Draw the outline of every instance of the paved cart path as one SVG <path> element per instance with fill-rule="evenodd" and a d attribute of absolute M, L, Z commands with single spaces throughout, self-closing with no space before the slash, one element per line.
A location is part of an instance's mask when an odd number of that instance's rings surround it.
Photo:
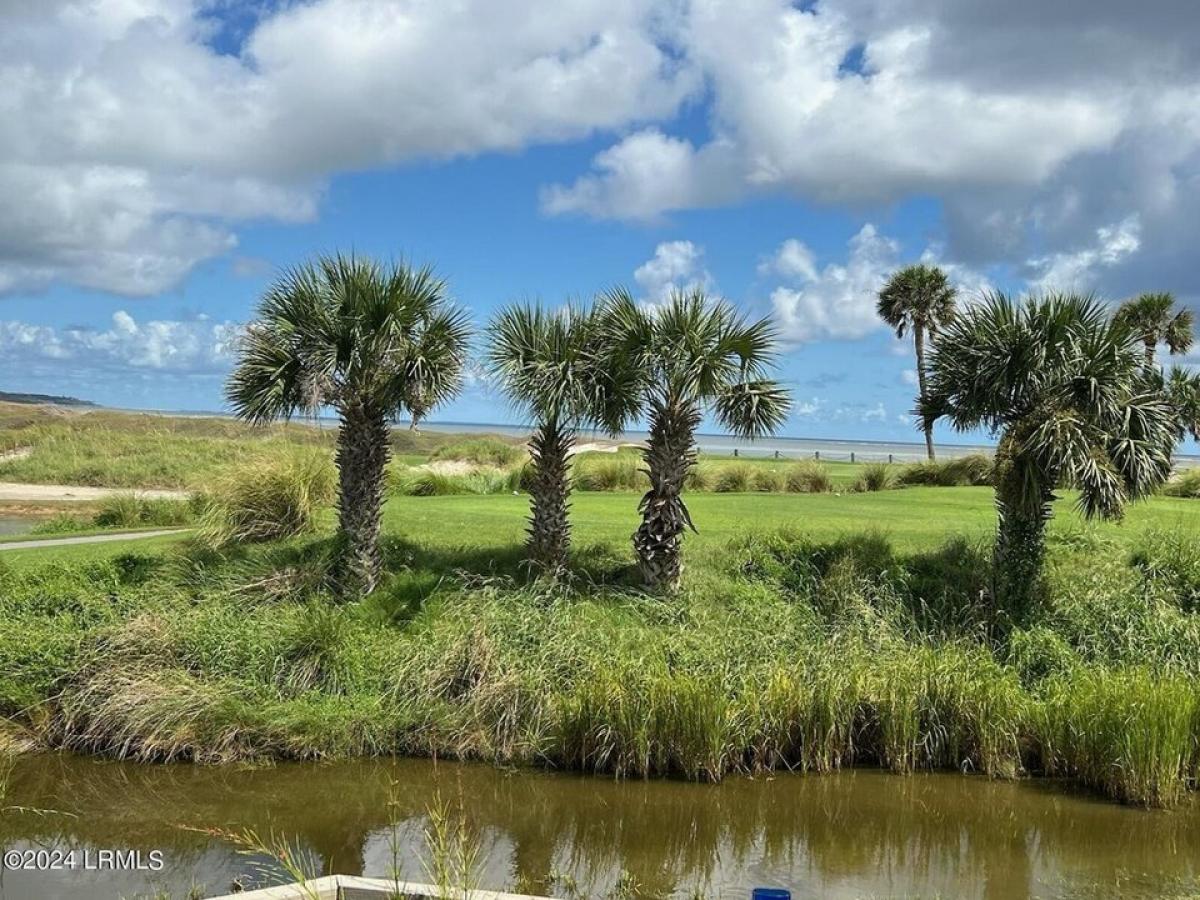
<path fill-rule="evenodd" d="M 127 541 L 172 535 L 189 530 L 176 528 L 147 531 L 55 538 L 16 541 L 0 542 L 0 551 L 31 549 L 82 544 L 101 543 L 119 541 Z"/>

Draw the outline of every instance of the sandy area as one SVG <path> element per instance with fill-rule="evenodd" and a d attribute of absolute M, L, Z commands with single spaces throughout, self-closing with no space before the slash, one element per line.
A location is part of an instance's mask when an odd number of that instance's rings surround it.
<path fill-rule="evenodd" d="M 134 493 L 138 496 L 150 499 L 183 498 L 187 496 L 185 491 L 152 489 L 136 490 L 113 488 L 60 485 L 8 483 L 0 482 L 0 502 L 36 503 L 41 502 L 93 502 L 114 495 Z"/>

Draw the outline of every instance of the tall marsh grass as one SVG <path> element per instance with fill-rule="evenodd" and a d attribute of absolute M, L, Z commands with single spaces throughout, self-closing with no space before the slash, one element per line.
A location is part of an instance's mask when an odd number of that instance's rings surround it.
<path fill-rule="evenodd" d="M 1162 493 L 1168 496 L 1193 499 L 1200 499 L 1200 465 L 1182 471 L 1175 475 L 1162 489 Z"/>
<path fill-rule="evenodd" d="M 211 554 L 202 579 L 155 555 L 31 569 L 0 569 L 0 712 L 42 745 L 148 760 L 226 760 L 414 753 L 645 777 L 667 775 L 713 781 L 733 773 L 871 765 L 899 772 L 944 768 L 1004 778 L 1036 771 L 1066 776 L 1127 804 L 1170 805 L 1195 782 L 1200 731 L 1200 629 L 1194 614 L 1172 599 L 1177 588 L 1130 565 L 1123 555 L 1055 545 L 1048 601 L 1038 620 L 1001 638 L 989 637 L 976 604 L 987 583 L 987 554 L 959 542 L 919 552 L 901 552 L 879 533 L 819 541 L 796 530 L 745 535 L 706 554 L 671 604 L 624 588 L 619 575 L 584 585 L 453 574 L 448 561 L 424 562 L 419 545 L 394 556 L 389 579 L 377 594 L 358 604 L 330 605 L 318 573 L 324 540 L 316 537 Z M 403 615 L 383 614 L 389 594 L 404 605 Z"/>
<path fill-rule="evenodd" d="M 205 496 L 206 509 L 202 518 L 200 536 L 208 542 L 217 545 L 271 541 L 311 532 L 315 529 L 319 511 L 333 501 L 336 483 L 335 467 L 324 453 L 294 451 L 288 454 L 250 461 L 222 475 Z"/>
<path fill-rule="evenodd" d="M 482 466 L 501 468 L 515 465 L 527 459 L 527 453 L 521 445 L 490 437 L 455 441 L 439 448 L 430 455 L 431 460 L 450 460 L 467 462 Z"/>

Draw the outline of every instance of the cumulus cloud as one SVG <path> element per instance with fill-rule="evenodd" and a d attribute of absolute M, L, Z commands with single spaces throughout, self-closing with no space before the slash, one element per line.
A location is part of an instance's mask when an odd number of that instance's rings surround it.
<path fill-rule="evenodd" d="M 1068 252 L 1061 252 L 1031 260 L 1025 265 L 1030 274 L 1030 286 L 1038 290 L 1084 291 L 1093 287 L 1103 270 L 1117 265 L 1136 253 L 1141 245 L 1139 216 L 1133 214 L 1115 225 L 1098 228 L 1092 245 Z"/>
<path fill-rule="evenodd" d="M 937 195 L 945 208 L 946 256 L 978 270 L 995 263 L 1021 265 L 1032 256 L 1066 255 L 1089 244 L 1097 229 L 1138 217 L 1142 248 L 1102 267 L 1104 288 L 1118 293 L 1141 281 L 1200 296 L 1200 270 L 1188 263 L 1190 238 L 1200 224 L 1200 9 L 1189 0 L 1159 0 L 1132 17 L 1124 4 L 1067 0 L 1049 9 L 1039 0 L 1000 5 L 984 0 L 831 0 L 805 5 L 778 0 L 695 0 L 681 19 L 677 38 L 683 54 L 705 77 L 711 93 L 708 137 L 685 140 L 659 130 L 631 134 L 597 155 L 592 173 L 545 191 L 547 211 L 636 219 L 763 193 L 784 193 L 825 202 L 886 202 L 916 194 Z"/>
<path fill-rule="evenodd" d="M 1135 16 L 1116 2 L 1017 0 L 1000 6 L 989 0 L 826 0 L 802 5 L 786 0 L 605 0 L 423 3 L 406 0 L 325 0 L 264 5 L 233 42 L 220 32 L 223 4 L 205 0 L 47 0 L 5 4 L 0 43 L 0 135 L 0 293 L 29 290 L 62 280 L 117 293 L 148 296 L 172 286 L 199 262 L 232 251 L 240 224 L 258 220 L 300 222 L 317 216 L 324 186 L 333 173 L 584 138 L 601 131 L 618 135 L 577 178 L 544 187 L 540 200 L 546 213 L 653 221 L 670 212 L 772 193 L 831 203 L 876 204 L 919 194 L 936 196 L 945 210 L 945 257 L 974 269 L 1043 259 L 1044 274 L 1098 273 L 1114 292 L 1140 283 L 1200 296 L 1200 269 L 1190 264 L 1200 211 L 1200 11 L 1192 0 L 1156 0 Z M 1090 247 L 1098 230 L 1136 220 L 1140 247 L 1109 261 L 1069 259 Z M 687 102 L 700 102 L 704 133 L 671 133 Z M 800 269 L 778 275 L 816 283 L 823 273 Z"/>
<path fill-rule="evenodd" d="M 896 242 L 879 234 L 873 225 L 867 224 L 850 240 L 847 261 L 843 264 L 828 264 L 818 272 L 809 249 L 798 241 L 787 241 L 775 255 L 775 259 L 808 260 L 808 264 L 792 271 L 796 286 L 779 286 L 770 294 L 782 339 L 792 342 L 805 342 L 823 338 L 852 339 L 860 337 L 881 326 L 875 311 L 875 297 L 886 275 L 897 263 L 899 247 Z"/>
<path fill-rule="evenodd" d="M 262 218 L 290 222 L 313 218 L 327 177 L 337 171 L 521 147 L 533 142 L 566 140 L 671 114 L 696 81 L 692 68 L 659 45 L 668 15 L 648 0 L 564 3 L 552 9 L 534 2 L 413 3 L 402 0 L 328 0 L 282 5 L 262 15 L 231 53 L 214 48 L 212 4 L 201 0 L 51 0 L 5 5 L 0 40 L 0 183 L 6 214 L 0 218 L 0 292 L 36 289 L 59 279 L 132 296 L 157 293 L 179 281 L 196 263 L 233 248 L 237 223 Z"/>
<path fill-rule="evenodd" d="M 646 302 L 656 305 L 666 301 L 673 291 L 710 290 L 714 287 L 714 280 L 703 264 L 703 249 L 690 241 L 677 240 L 658 244 L 653 257 L 634 270 L 634 279 L 641 289 Z"/>
<path fill-rule="evenodd" d="M 918 385 L 918 374 L 915 369 L 906 369 L 901 372 L 901 380 L 904 385 L 912 387 Z"/>
<path fill-rule="evenodd" d="M 86 382 L 87 376 L 100 371 L 128 371 L 129 367 L 166 374 L 222 374 L 230 368 L 241 326 L 231 322 L 216 322 L 204 316 L 189 320 L 153 320 L 140 323 L 127 312 L 120 310 L 113 314 L 109 327 L 102 329 L 74 326 L 58 328 L 15 321 L 0 321 L 0 357 L 11 374 L 22 374 L 50 361 L 60 373 L 67 366 L 81 382 Z"/>

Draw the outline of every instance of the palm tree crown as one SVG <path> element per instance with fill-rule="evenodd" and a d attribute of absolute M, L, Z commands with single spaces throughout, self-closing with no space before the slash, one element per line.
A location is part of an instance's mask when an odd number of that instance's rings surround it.
<path fill-rule="evenodd" d="M 427 268 L 414 269 L 402 264 L 385 267 L 367 259 L 338 255 L 321 258 L 283 273 L 262 299 L 254 322 L 249 325 L 239 347 L 239 361 L 227 384 L 227 397 L 237 416 L 257 424 L 333 406 L 340 418 L 337 455 L 340 480 L 339 523 L 345 548 L 340 584 L 349 592 L 372 590 L 380 570 L 378 540 L 384 469 L 390 455 L 388 421 L 406 410 L 419 415 L 457 394 L 470 333 L 466 316 L 449 303 L 445 284 Z"/>
<path fill-rule="evenodd" d="M 772 433 L 784 422 L 790 405 L 787 392 L 766 376 L 774 361 L 776 334 L 768 319 L 749 323 L 727 303 L 711 301 L 702 291 L 674 292 L 664 305 L 642 310 L 623 288 L 606 295 L 604 306 L 610 356 L 619 362 L 616 369 L 634 373 L 628 386 L 650 423 L 650 436 L 643 454 L 651 484 L 640 505 L 644 522 L 633 537 L 644 579 L 652 586 L 675 587 L 681 574 L 680 551 L 682 531 L 694 526 L 680 494 L 687 475 L 696 460 L 695 432 L 707 410 L 731 433 L 752 439 Z"/>
<path fill-rule="evenodd" d="M 1185 354 L 1193 344 L 1194 318 L 1189 309 L 1174 310 L 1174 297 L 1169 293 L 1144 293 L 1136 298 L 1123 303 L 1116 314 L 1117 320 L 1131 330 L 1144 345 L 1146 365 L 1154 365 L 1157 344 L 1165 343 L 1172 355 Z"/>
<path fill-rule="evenodd" d="M 1128 327 L 1109 318 L 1103 305 L 1091 297 L 1051 295 L 1017 303 L 1002 294 L 992 294 L 969 308 L 945 329 L 933 351 L 928 392 L 921 413 L 948 419 L 957 430 L 987 429 L 1000 434 L 995 476 L 1000 524 L 997 539 L 998 593 L 1025 602 L 1040 570 L 1045 526 L 1055 488 L 1065 483 L 1079 489 L 1079 504 L 1085 515 L 1118 518 L 1128 501 L 1150 494 L 1170 473 L 1176 421 L 1169 400 L 1142 369 Z"/>
<path fill-rule="evenodd" d="M 330 406 L 339 411 L 353 407 L 371 407 L 392 418 L 415 407 L 429 410 L 457 394 L 470 332 L 465 314 L 448 303 L 445 283 L 427 267 L 416 269 L 400 264 L 384 268 L 371 260 L 338 254 L 285 271 L 266 293 L 240 344 L 239 363 L 227 385 L 227 396 L 237 416 L 261 423 Z"/>
<path fill-rule="evenodd" d="M 919 394 L 918 403 L 926 396 L 926 377 L 925 344 L 927 338 L 932 338 L 954 319 L 956 292 L 943 271 L 938 267 L 918 264 L 908 266 L 894 273 L 878 294 L 877 313 L 885 322 L 894 328 L 898 338 L 903 338 L 908 330 L 913 333 Z M 925 418 L 922 424 L 929 460 L 935 459 L 931 419 Z"/>
<path fill-rule="evenodd" d="M 919 329 L 931 336 L 937 333 L 955 317 L 956 292 L 945 273 L 937 266 L 917 264 L 908 266 L 894 273 L 879 292 L 877 307 L 878 314 L 886 323 L 894 328 L 898 338 L 903 338 L 908 331 Z"/>
<path fill-rule="evenodd" d="M 550 313 L 539 306 L 517 305 L 505 309 L 493 319 L 487 361 L 509 399 L 536 422 L 529 446 L 532 461 L 531 506 L 527 545 L 531 559 L 551 571 L 564 567 L 570 540 L 568 505 L 570 486 L 568 466 L 578 427 L 586 423 L 601 424 L 615 416 L 622 420 L 637 401 L 629 391 L 618 388 L 616 361 L 605 358 L 601 319 L 595 313 L 572 306 Z"/>

